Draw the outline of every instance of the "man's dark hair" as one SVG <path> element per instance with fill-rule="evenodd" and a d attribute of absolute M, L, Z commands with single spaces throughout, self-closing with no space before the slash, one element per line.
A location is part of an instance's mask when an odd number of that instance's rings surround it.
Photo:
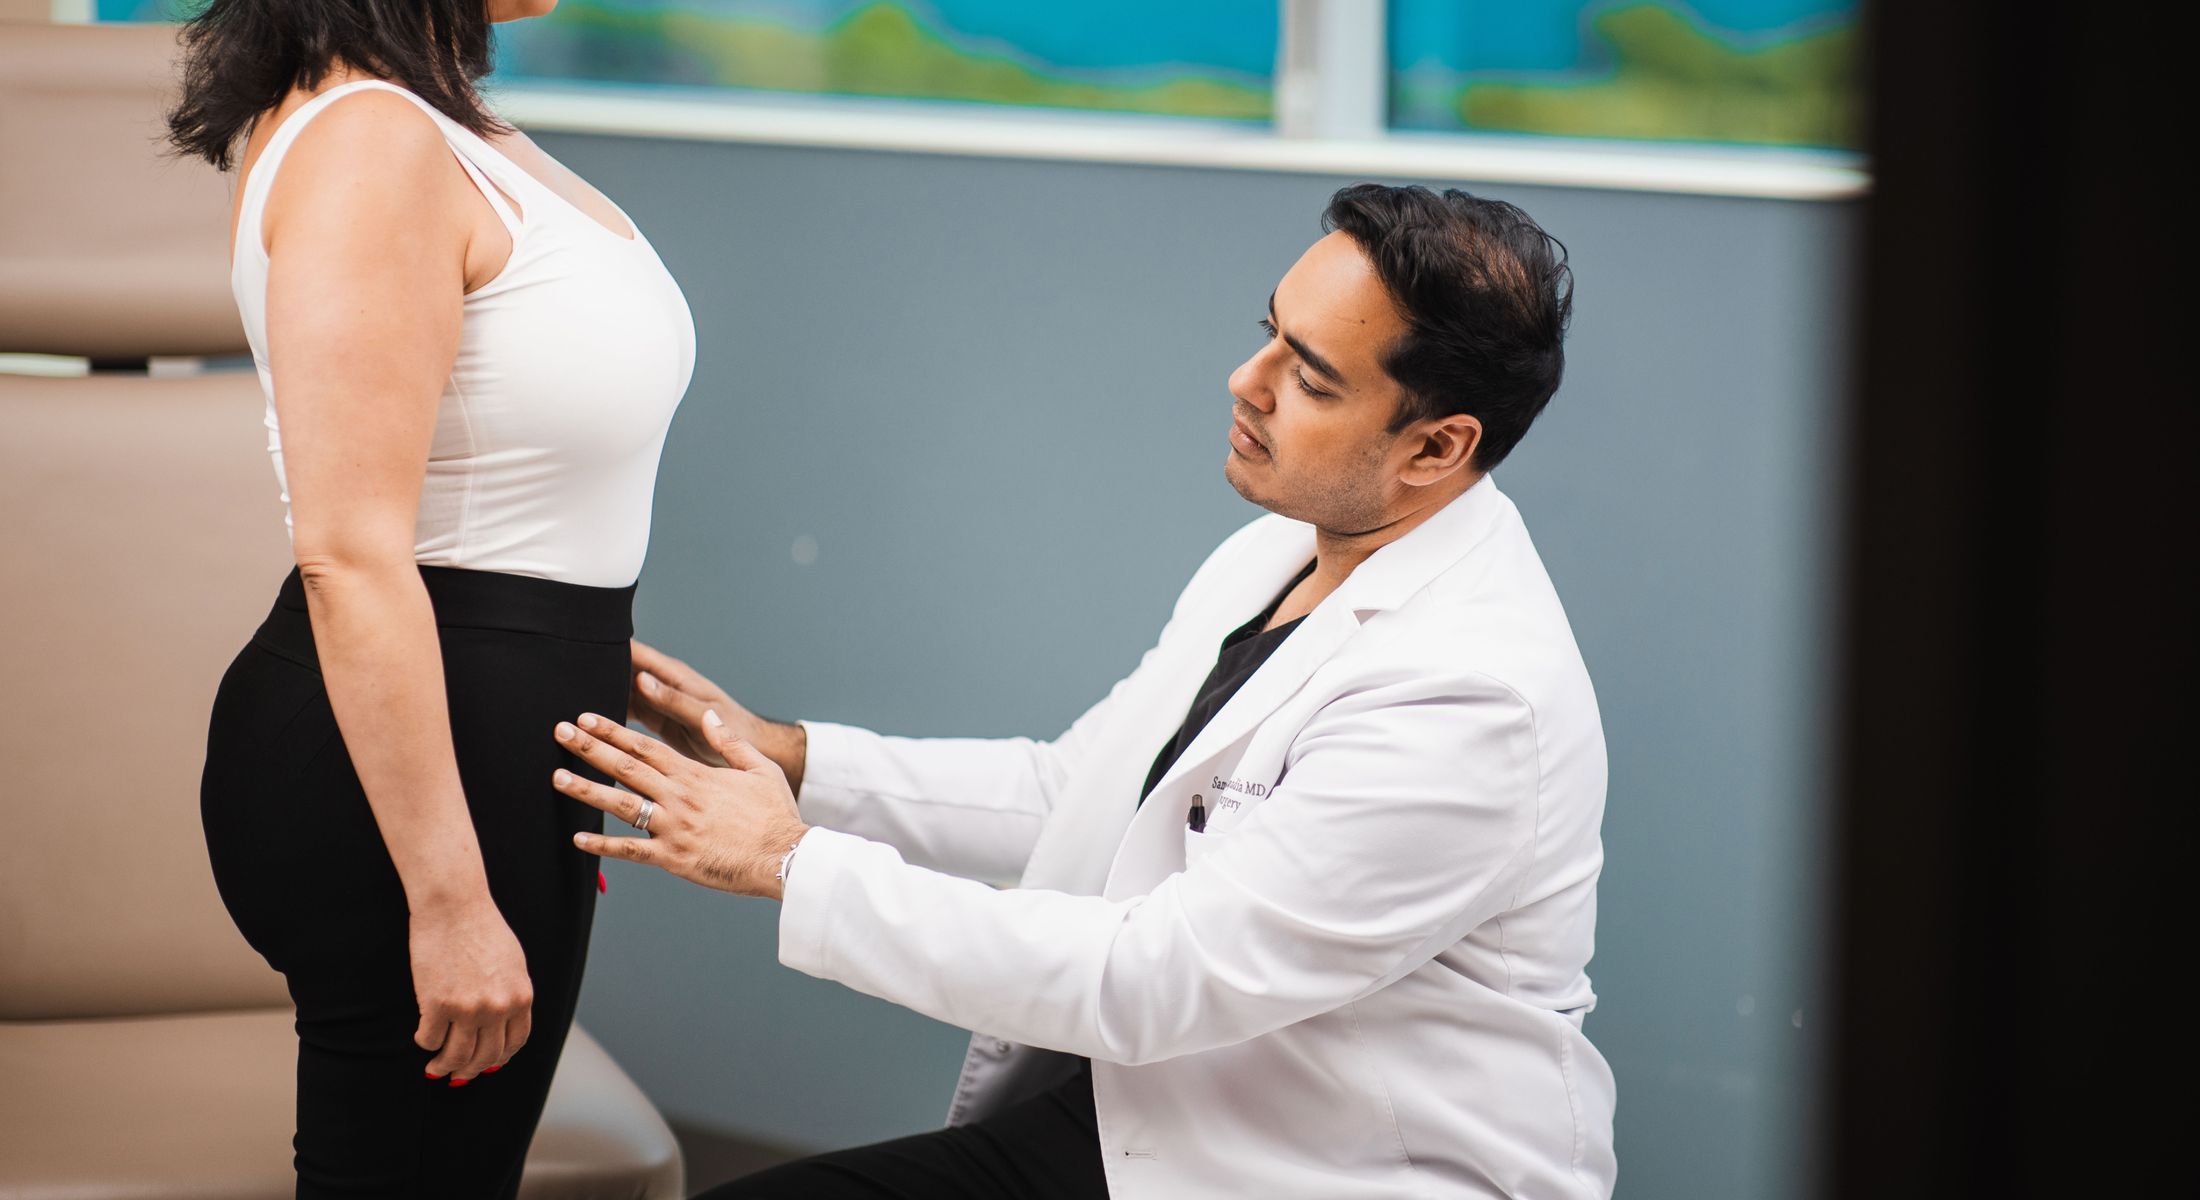
<path fill-rule="evenodd" d="M 167 118 L 170 144 L 178 151 L 228 170 L 239 138 L 260 114 L 276 106 L 292 88 L 314 88 L 340 63 L 382 76 L 413 92 L 466 129 L 485 136 L 507 128 L 486 110 L 473 85 L 492 67 L 492 43 L 485 0 L 210 0 L 182 29 L 182 96 Z"/>
<path fill-rule="evenodd" d="M 1392 433 L 1415 421 L 1463 413 L 1478 418 L 1484 429 L 1472 465 L 1490 471 L 1509 454 L 1558 388 L 1564 369 L 1563 341 L 1571 314 L 1572 279 L 1565 248 L 1516 206 L 1454 189 L 1438 194 L 1428 189 L 1362 183 L 1336 192 L 1323 216 L 1323 228 L 1349 235 L 1367 256 L 1408 328 L 1383 356 L 1383 367 L 1406 393 L 1389 428 Z"/>

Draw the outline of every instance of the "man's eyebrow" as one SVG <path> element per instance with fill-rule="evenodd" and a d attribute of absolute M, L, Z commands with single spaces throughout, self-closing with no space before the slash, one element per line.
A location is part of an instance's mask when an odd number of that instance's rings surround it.
<path fill-rule="evenodd" d="M 1341 384 L 1347 382 L 1342 374 L 1322 356 L 1315 352 L 1294 335 L 1278 331 L 1283 339 L 1300 358 L 1322 375 Z M 1275 294 L 1272 290 L 1268 305 L 1268 312 L 1271 325 L 1275 325 Z"/>

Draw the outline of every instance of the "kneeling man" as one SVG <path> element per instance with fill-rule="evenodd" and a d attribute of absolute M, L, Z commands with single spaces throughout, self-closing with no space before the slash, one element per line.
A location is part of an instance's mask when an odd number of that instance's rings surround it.
<path fill-rule="evenodd" d="M 637 643 L 634 712 L 663 742 L 591 714 L 556 730 L 563 743 L 631 791 L 559 773 L 557 787 L 645 830 L 647 838 L 579 837 L 584 850 L 657 866 L 712 888 L 781 900 L 780 961 L 976 1032 L 945 1129 L 782 1166 L 710 1193 L 712 1197 L 1467 1197 L 1606 1198 L 1614 1185 L 1612 1074 L 1584 1035 L 1607 762 L 1594 694 L 1564 613 L 1517 510 L 1489 477 L 1559 386 L 1572 286 L 1563 250 L 1518 208 L 1462 193 L 1355 185 L 1332 198 L 1322 238 L 1286 273 L 1269 300 L 1265 344 L 1233 373 L 1227 478 L 1267 514 L 1214 550 L 1137 669 L 1055 741 L 892 738 L 838 724 L 764 722 L 680 662 Z"/>

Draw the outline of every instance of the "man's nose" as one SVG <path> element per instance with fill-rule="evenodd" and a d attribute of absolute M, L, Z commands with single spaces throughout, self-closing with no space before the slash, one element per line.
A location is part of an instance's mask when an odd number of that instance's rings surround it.
<path fill-rule="evenodd" d="M 1264 383 L 1258 367 L 1260 356 L 1256 355 L 1243 363 L 1233 371 L 1228 380 L 1229 390 L 1235 398 L 1263 412 L 1273 411 L 1273 392 Z"/>

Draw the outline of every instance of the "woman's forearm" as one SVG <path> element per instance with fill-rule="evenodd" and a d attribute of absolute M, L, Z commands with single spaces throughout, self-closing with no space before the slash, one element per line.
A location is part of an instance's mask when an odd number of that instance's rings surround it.
<path fill-rule="evenodd" d="M 411 556 L 360 559 L 300 556 L 300 568 L 326 690 L 346 747 L 414 912 L 460 909 L 489 903 L 486 875 L 456 765 L 434 609 Z"/>

